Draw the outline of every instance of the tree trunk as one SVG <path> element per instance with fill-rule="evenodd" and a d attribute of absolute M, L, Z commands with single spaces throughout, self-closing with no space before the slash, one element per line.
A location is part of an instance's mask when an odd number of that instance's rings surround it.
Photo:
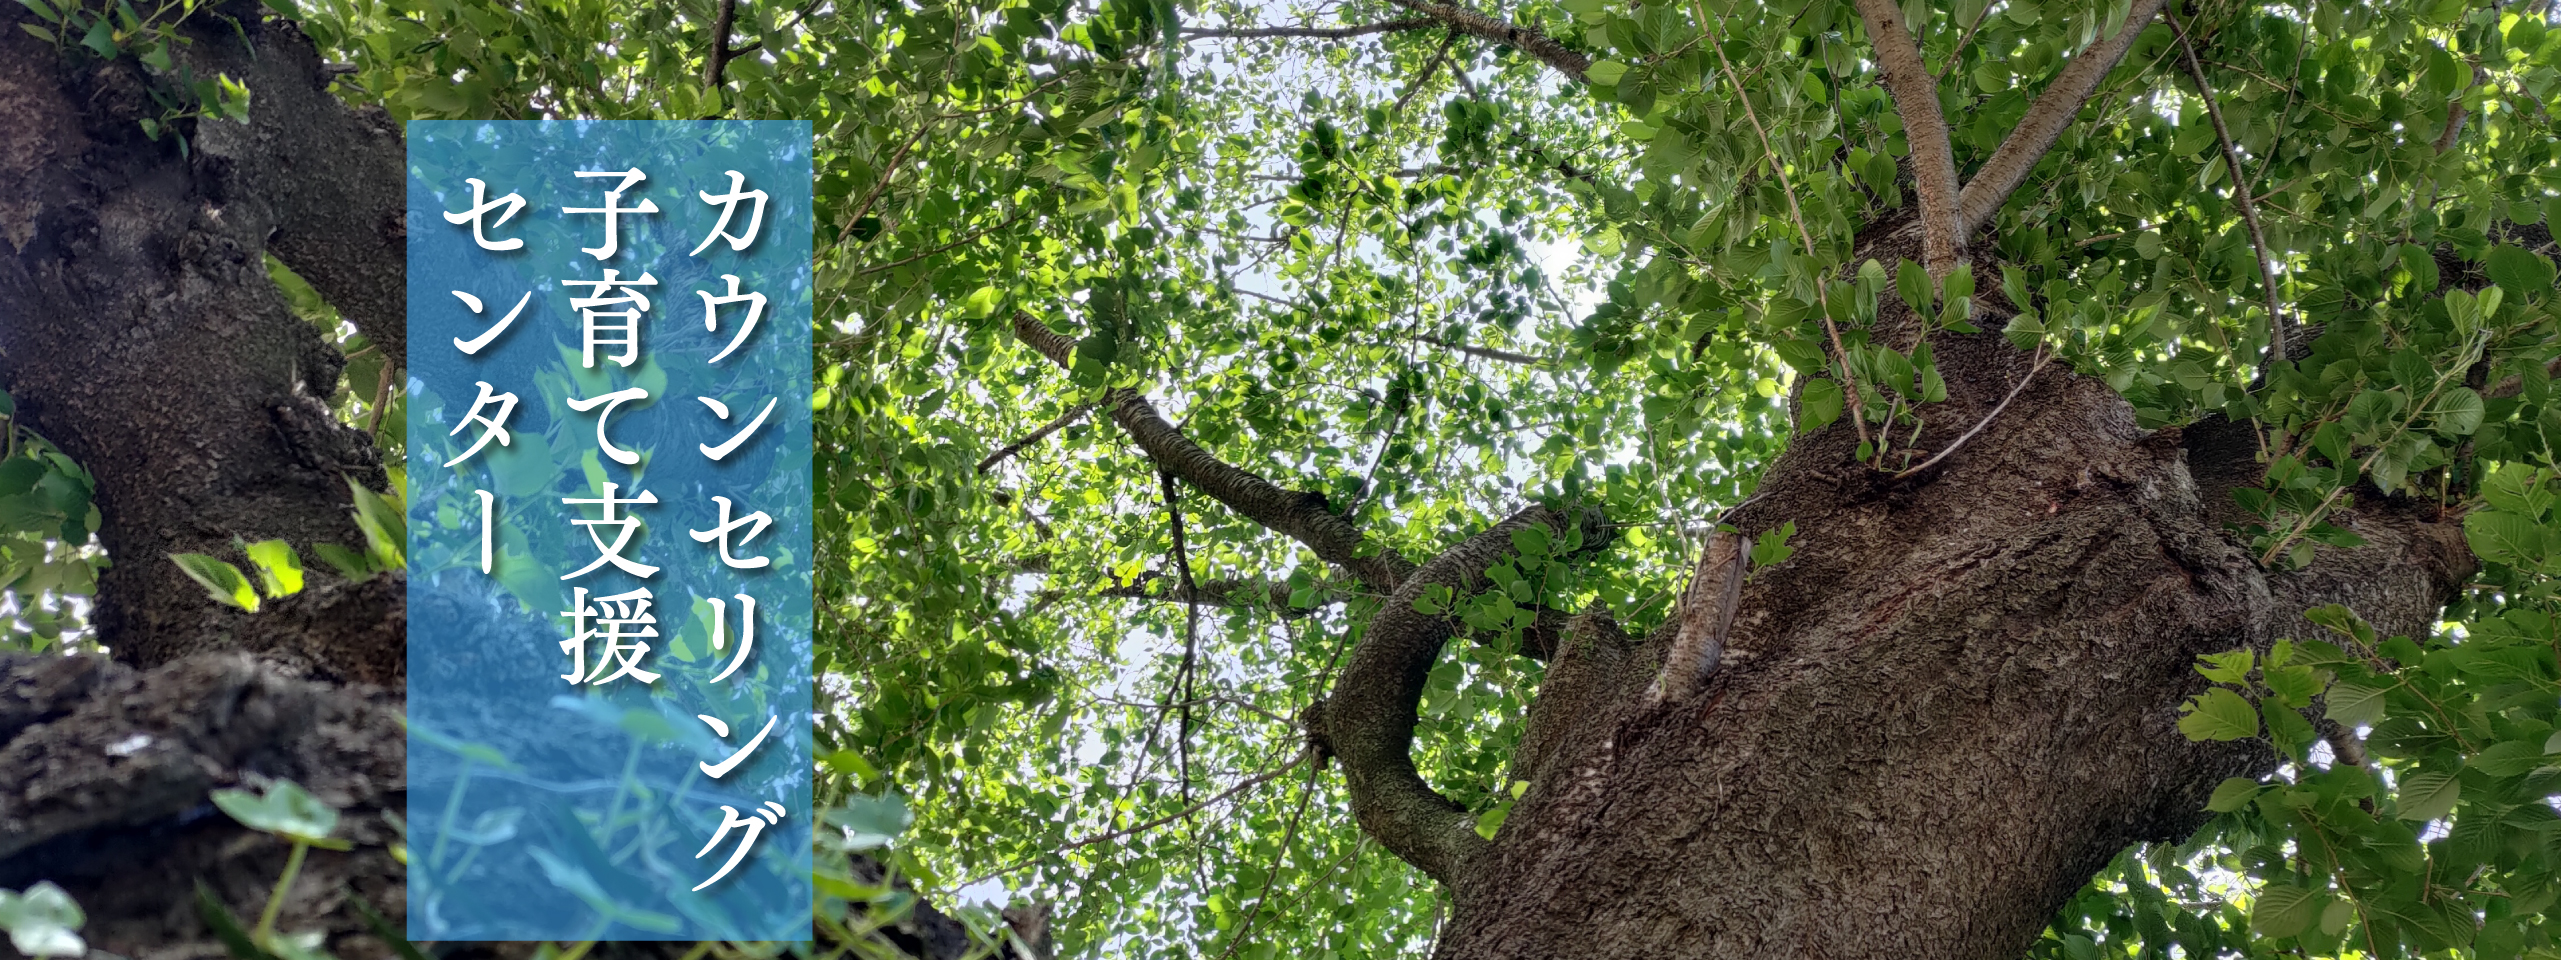
<path fill-rule="evenodd" d="M 1513 775 L 1533 784 L 1494 841 L 1451 872 L 1454 913 L 1440 957 L 1773 957 L 1986 960 L 2019 956 L 2071 894 L 2131 842 L 2180 840 L 2204 822 L 2206 796 L 2222 778 L 2267 773 L 2276 758 L 2260 744 L 2192 744 L 2176 730 L 2177 705 L 2204 688 L 2195 657 L 2320 632 L 2299 616 L 2307 607 L 2342 602 L 2390 633 L 2423 635 L 2474 563 L 2455 524 L 2431 521 L 2433 508 L 2368 499 L 2333 520 L 2370 541 L 2358 550 L 2326 549 L 2302 572 L 2264 572 L 2223 524 L 2237 512 L 2229 489 L 2258 480 L 2255 439 L 2245 423 L 2144 432 L 2114 390 L 2050 363 L 1987 428 L 1933 470 L 1900 480 L 1857 464 L 1846 421 L 1800 439 L 1762 481 L 1760 497 L 1732 518 L 1750 536 L 1793 520 L 1795 554 L 1747 582 L 1723 664 L 1695 697 L 1648 706 L 1642 692 L 1662 669 L 1668 636 L 1631 640 L 1600 614 L 1581 617 L 1549 670 Z M 1919 450 L 1933 453 L 1986 415 L 2030 368 L 2030 358 L 1995 335 L 1932 335 L 1952 401 L 1930 412 Z"/>
<path fill-rule="evenodd" d="M 93 473 L 103 526 L 97 533 L 114 562 L 100 583 L 93 621 L 119 657 L 140 665 L 161 664 L 198 650 L 256 644 L 166 557 L 173 552 L 234 553 L 232 542 L 282 538 L 302 552 L 319 543 L 362 544 L 349 513 L 348 478 L 380 489 L 386 478 L 369 437 L 337 422 L 328 407 L 345 360 L 312 325 L 294 317 L 267 275 L 262 254 L 275 251 L 397 359 L 402 344 L 401 141 L 386 117 L 363 117 L 327 96 L 314 50 L 288 23 L 263 21 L 254 3 L 225 3 L 181 25 L 180 59 L 199 76 L 224 72 L 252 90 L 251 124 L 199 119 L 170 125 L 193 146 L 184 156 L 170 132 L 153 142 L 139 124 L 165 114 L 149 93 L 157 82 L 129 58 L 104 61 L 74 43 L 60 50 L 16 27 L 32 14 L 12 3 L 0 18 L 0 271 L 0 374 L 25 420 Z"/>

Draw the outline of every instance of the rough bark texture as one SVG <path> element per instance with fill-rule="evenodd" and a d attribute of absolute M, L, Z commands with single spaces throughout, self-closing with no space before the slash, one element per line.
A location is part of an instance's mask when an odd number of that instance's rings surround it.
<path fill-rule="evenodd" d="M 399 140 L 384 121 L 363 119 L 326 95 L 313 49 L 289 24 L 262 20 L 255 4 L 229 3 L 180 25 L 196 72 L 221 71 L 250 84 L 252 124 L 207 120 L 175 124 L 195 145 L 185 157 L 170 136 L 151 142 L 138 124 L 163 112 L 148 93 L 156 81 L 129 59 L 107 62 L 76 47 L 63 52 L 15 27 L 32 14 L 12 4 L 0 18 L 0 272 L 0 375 L 24 419 L 96 475 L 101 540 L 116 561 L 101 580 L 94 622 L 120 658 L 147 666 L 230 645 L 247 632 L 205 627 L 215 607 L 165 556 L 173 552 L 232 553 L 233 540 L 361 544 L 344 489 L 349 477 L 379 489 L 385 478 L 370 438 L 337 422 L 327 406 L 345 361 L 313 326 L 294 317 L 266 275 L 262 254 L 273 249 L 397 357 L 401 336 Z"/>
<path fill-rule="evenodd" d="M 1748 536 L 1794 520 L 1796 554 L 1746 584 L 1723 664 L 1696 697 L 1649 705 L 1642 691 L 1661 668 L 1671 630 L 1635 642 L 1599 614 L 1580 618 L 1551 668 L 1514 768 L 1533 784 L 1491 845 L 1451 872 L 1455 909 L 1440 956 L 2008 958 L 2023 950 L 2065 898 L 2128 843 L 2182 838 L 2202 822 L 2204 797 L 2224 777 L 2265 772 L 2275 760 L 2260 747 L 2189 743 L 2175 728 L 2178 704 L 2205 684 L 2191 667 L 2198 655 L 2315 633 L 2300 610 L 2342 602 L 2390 632 L 2422 632 L 2473 564 L 2455 525 L 2376 499 L 2337 518 L 2371 542 L 2359 550 L 2323 550 L 2310 568 L 2291 574 L 2262 572 L 2225 528 L 2232 485 L 2256 482 L 2255 446 L 2246 425 L 2145 432 L 2111 389 L 2056 366 L 2039 375 L 2003 414 L 1941 465 L 1900 482 L 1854 463 L 1846 423 L 1796 443 L 1734 519 Z M 2030 359 L 1994 335 L 1932 337 L 1952 393 L 1919 444 L 1924 456 L 1975 424 L 2026 372 Z M 1885 225 L 1874 236 L 1911 240 Z"/>
<path fill-rule="evenodd" d="M 195 655 L 147 673 L 99 657 L 0 656 L 0 769 L 10 773 L 0 788 L 0 889 L 48 879 L 65 887 L 89 918 L 81 933 L 92 947 L 141 960 L 226 955 L 193 905 L 196 882 L 205 881 L 235 915 L 255 920 L 290 853 L 286 842 L 244 828 L 210 804 L 211 791 L 287 777 L 344 811 L 337 835 L 358 844 L 348 852 L 312 851 L 281 915 L 281 930 L 330 930 L 328 948 L 347 960 L 390 957 L 391 949 L 369 933 L 350 897 L 361 897 L 396 923 L 403 914 L 402 869 L 386 848 L 397 836 L 380 814 L 402 806 L 402 738 L 395 695 L 378 687 L 333 685 L 236 652 Z"/>

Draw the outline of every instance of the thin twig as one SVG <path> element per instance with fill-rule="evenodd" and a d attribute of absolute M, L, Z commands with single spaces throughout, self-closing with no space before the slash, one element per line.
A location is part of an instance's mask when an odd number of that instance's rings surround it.
<path fill-rule="evenodd" d="M 1189 561 L 1182 514 L 1179 502 L 1179 481 L 1172 473 L 1160 471 L 1160 479 L 1169 517 L 1172 549 L 1185 605 L 1184 652 L 1176 677 L 1175 692 L 1181 699 L 1178 720 L 1177 756 L 1181 795 L 1188 802 L 1192 777 L 1190 767 L 1190 748 L 1197 654 L 1198 590 Z"/>
<path fill-rule="evenodd" d="M 1526 366 L 1543 367 L 1550 363 L 1549 359 L 1493 348 L 1483 347 L 1448 341 L 1424 335 L 1410 335 L 1410 339 L 1431 345 L 1486 359 Z"/>
<path fill-rule="evenodd" d="M 367 434 L 376 433 L 384 416 L 390 392 L 398 370 L 387 363 L 380 370 L 377 392 L 373 400 L 367 426 Z"/>
<path fill-rule="evenodd" d="M 2231 182 L 2231 196 L 2243 215 L 2256 255 L 2268 317 L 2270 339 L 2267 356 L 2259 365 L 2261 382 L 2266 382 L 2275 365 L 2284 362 L 2287 349 L 2286 336 L 2271 259 L 2263 228 L 2245 176 L 2243 162 L 2229 132 L 2211 85 L 2199 62 L 2193 44 L 2178 17 L 2165 5 L 2161 13 L 2177 36 L 2185 55 L 2185 63 L 2204 100 L 2209 118 L 2218 138 Z"/>
<path fill-rule="evenodd" d="M 2030 369 L 1999 403 L 1971 428 L 1939 452 L 1921 463 L 1895 474 L 1892 478 L 1898 480 L 1910 477 L 1936 464 L 1950 455 L 1979 433 L 2003 412 L 2028 384 L 2036 373 L 2053 358 L 2040 345 L 2038 357 Z"/>
<path fill-rule="evenodd" d="M 1222 792 L 1176 812 L 1129 827 L 1089 836 L 1066 844 L 1041 855 L 1046 857 L 1134 835 L 1181 820 L 1276 778 L 1310 759 L 1312 751 L 1302 750 L 1290 760 L 1279 766 L 1241 781 Z M 1034 857 L 1001 868 L 958 885 L 962 887 L 972 886 L 1038 863 L 1041 857 Z"/>
<path fill-rule="evenodd" d="M 1266 880 L 1252 907 L 1218 960 L 1228 960 L 1245 941 L 1268 900 L 1273 887 L 1288 857 L 1292 840 L 1301 819 L 1313 797 L 1313 785 L 1318 769 L 1311 764 L 1301 790 L 1300 801 L 1287 822 L 1281 839 L 1273 868 L 1267 871 Z"/>
<path fill-rule="evenodd" d="M 1934 81 L 1944 81 L 1947 75 L 1954 70 L 1961 61 L 1962 53 L 1979 27 L 2000 3 L 1987 3 L 1965 30 L 1956 46 L 1935 76 Z"/>
<path fill-rule="evenodd" d="M 1367 35 L 1420 29 L 1436 25 L 1439 21 L 1429 17 L 1411 17 L 1367 24 L 1336 27 L 1274 27 L 1223 29 L 1186 29 L 1181 32 L 1182 39 L 1250 39 L 1273 38 L 1348 39 Z"/>
<path fill-rule="evenodd" d="M 1738 100 L 1764 148 L 1764 160 L 1780 181 L 1789 204 L 1791 217 L 1800 235 L 1806 257 L 1814 256 L 1815 245 L 1803 217 L 1792 183 L 1778 157 L 1767 133 L 1759 121 L 1746 91 L 1719 44 L 1710 35 L 1707 46 L 1716 53 L 1723 73 L 1734 89 Z M 1822 309 L 1823 326 L 1828 335 L 1846 387 L 1846 404 L 1850 411 L 1858 440 L 1863 445 L 1872 442 L 1863 415 L 1863 408 L 1855 374 L 1851 371 L 1846 352 L 1828 306 L 1825 284 L 1818 279 L 1814 286 Z M 1695 15 L 1703 30 L 1709 21 L 1701 0 L 1691 0 Z"/>
<path fill-rule="evenodd" d="M 1063 428 L 1070 425 L 1090 411 L 1094 405 L 1089 402 L 1076 404 L 1060 415 L 1023 438 L 995 451 L 976 465 L 975 472 L 983 475 L 996 465 Z"/>
<path fill-rule="evenodd" d="M 858 277 L 897 268 L 950 250 L 975 240 L 991 232 L 1011 225 L 1023 219 L 1026 214 L 1019 211 L 1013 216 L 970 232 L 957 239 L 896 261 L 856 270 L 851 276 Z"/>

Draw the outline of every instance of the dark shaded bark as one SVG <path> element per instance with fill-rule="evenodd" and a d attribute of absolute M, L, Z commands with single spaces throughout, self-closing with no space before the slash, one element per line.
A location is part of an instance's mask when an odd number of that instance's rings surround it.
<path fill-rule="evenodd" d="M 101 539 L 115 562 L 100 582 L 94 621 L 117 656 L 139 665 L 161 664 L 200 650 L 229 648 L 258 631 L 224 628 L 205 592 L 165 559 L 172 551 L 233 555 L 232 542 L 282 538 L 298 548 L 363 542 L 349 515 L 348 479 L 379 488 L 386 480 L 369 437 L 338 422 L 327 406 L 345 361 L 312 325 L 294 317 L 266 275 L 262 254 L 275 251 L 398 361 L 403 342 L 400 140 L 385 118 L 360 116 L 328 96 L 314 50 L 290 24 L 262 20 L 255 4 L 226 3 L 179 26 L 193 42 L 180 48 L 196 73 L 225 72 L 250 86 L 252 122 L 182 121 L 173 126 L 194 145 L 184 157 L 170 136 L 152 142 L 138 124 L 163 114 L 149 93 L 156 80 L 129 59 L 104 61 L 75 46 L 63 51 L 15 28 L 30 12 L 12 4 L 0 18 L 0 178 L 0 374 L 26 421 L 94 473 Z"/>
<path fill-rule="evenodd" d="M 398 835 L 382 815 L 402 807 L 403 765 L 397 699 L 389 690 L 316 681 L 286 667 L 233 653 L 196 655 L 146 673 L 98 657 L 0 656 L 0 769 L 10 773 L 0 791 L 0 889 L 51 879 L 65 888 L 89 917 L 81 933 L 92 947 L 127 956 L 221 956 L 224 951 L 194 907 L 195 885 L 201 879 L 234 915 L 254 923 L 291 852 L 287 842 L 244 828 L 210 803 L 211 791 L 289 778 L 343 811 L 336 835 L 357 844 L 347 852 L 312 850 L 280 916 L 280 929 L 329 931 L 324 947 L 348 960 L 392 957 L 391 948 L 370 932 L 352 898 L 398 922 L 403 913 L 402 868 L 387 851 Z"/>

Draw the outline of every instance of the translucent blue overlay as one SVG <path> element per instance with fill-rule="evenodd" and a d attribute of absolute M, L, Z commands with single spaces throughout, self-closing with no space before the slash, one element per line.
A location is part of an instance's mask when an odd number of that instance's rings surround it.
<path fill-rule="evenodd" d="M 808 940 L 811 935 L 811 135 L 805 121 L 632 122 L 571 120 L 414 122 L 408 129 L 408 851 L 408 937 L 417 940 Z M 753 842 L 725 877 L 697 891 L 751 835 Z M 507 431 L 460 461 L 495 421 Z M 748 233 L 754 190 L 765 193 L 761 221 Z M 752 330 L 739 337 L 756 294 L 765 298 Z M 604 250 L 610 207 L 617 243 Z"/>

